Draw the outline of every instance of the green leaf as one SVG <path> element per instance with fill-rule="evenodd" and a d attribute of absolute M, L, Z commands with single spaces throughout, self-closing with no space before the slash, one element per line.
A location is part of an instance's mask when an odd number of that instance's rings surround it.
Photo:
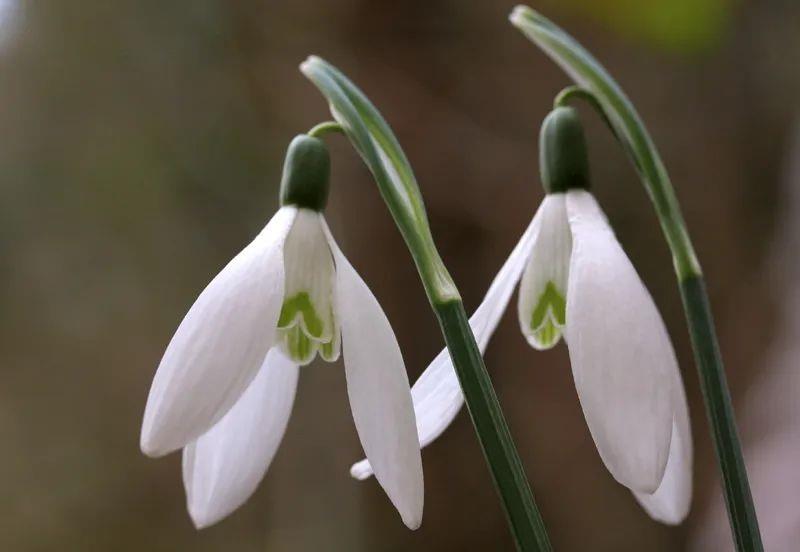
<path fill-rule="evenodd" d="M 732 20 L 733 3 L 728 0 L 651 0 L 645 1 L 615 0 L 599 2 L 595 0 L 571 0 L 561 5 L 565 10 L 583 15 L 587 14 L 619 33 L 664 49 L 684 54 L 700 53 L 719 44 Z"/>
<path fill-rule="evenodd" d="M 319 57 L 312 56 L 300 65 L 301 70 L 317 87 L 329 102 L 332 115 L 339 123 L 375 178 L 381 194 L 398 226 L 414 258 L 429 296 L 433 300 L 442 302 L 459 298 L 458 292 L 438 253 L 434 244 L 420 191 L 408 160 L 393 132 L 379 112 L 359 89 L 336 68 Z"/>

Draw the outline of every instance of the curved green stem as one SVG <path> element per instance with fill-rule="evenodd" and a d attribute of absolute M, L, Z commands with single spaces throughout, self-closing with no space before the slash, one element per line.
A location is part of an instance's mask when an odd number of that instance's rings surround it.
<path fill-rule="evenodd" d="M 465 401 L 496 486 L 501 497 L 517 547 L 521 551 L 551 551 L 550 543 L 516 449 L 472 332 L 458 291 L 443 263 L 433 241 L 421 195 L 409 163 L 395 136 L 379 112 L 359 89 L 337 69 L 320 58 L 311 57 L 301 65 L 301 70 L 318 88 L 328 101 L 333 115 L 374 176 L 381 194 L 405 240 L 415 262 L 430 302 L 436 314 L 465 397 Z"/>
<path fill-rule="evenodd" d="M 578 85 L 574 85 L 564 88 L 554 99 L 553 105 L 555 109 L 557 107 L 567 106 L 572 99 L 576 98 L 584 100 L 594 108 L 597 113 L 603 120 L 614 136 L 622 143 L 614 127 L 604 111 L 602 106 L 592 92 Z"/>
<path fill-rule="evenodd" d="M 308 135 L 313 137 L 320 138 L 327 134 L 332 133 L 344 133 L 344 130 L 340 124 L 334 121 L 326 121 L 316 125 L 307 132 Z"/>
<path fill-rule="evenodd" d="M 573 38 L 556 25 L 526 6 L 517 6 L 510 16 L 510 21 L 566 71 L 579 87 L 564 90 L 555 101 L 564 103 L 574 96 L 586 99 L 599 110 L 632 160 L 653 203 L 663 231 L 671 251 L 689 328 L 706 409 L 722 477 L 729 517 L 737 550 L 760 552 L 763 547 L 744 463 L 729 391 L 701 269 L 688 234 L 672 184 L 654 143 L 635 109 L 620 87 L 596 59 Z"/>

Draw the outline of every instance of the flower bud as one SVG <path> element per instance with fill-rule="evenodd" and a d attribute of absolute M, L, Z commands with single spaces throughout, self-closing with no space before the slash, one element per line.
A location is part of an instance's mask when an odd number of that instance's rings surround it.
<path fill-rule="evenodd" d="M 570 107 L 556 107 L 543 121 L 540 136 L 540 171 L 542 183 L 546 193 L 562 193 L 574 188 L 589 189 L 590 185 L 588 156 L 586 143 L 582 126 L 576 110 Z"/>
<path fill-rule="evenodd" d="M 327 203 L 329 189 L 330 161 L 328 150 L 323 141 L 317 138 L 306 135 L 298 135 L 293 139 L 288 148 L 284 164 L 280 190 L 280 202 L 282 206 L 289 205 L 311 209 L 318 212 L 323 210 Z"/>

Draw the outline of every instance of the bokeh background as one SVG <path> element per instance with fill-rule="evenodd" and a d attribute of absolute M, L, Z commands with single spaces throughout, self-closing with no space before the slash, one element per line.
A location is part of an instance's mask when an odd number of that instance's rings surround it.
<path fill-rule="evenodd" d="M 218 525 L 198 533 L 186 515 L 178 454 L 157 461 L 138 451 L 139 424 L 152 375 L 172 332 L 204 284 L 259 230 L 275 210 L 282 157 L 290 138 L 329 117 L 324 100 L 296 68 L 308 54 L 320 54 L 344 70 L 379 106 L 405 148 L 423 190 L 435 238 L 470 310 L 474 308 L 541 200 L 536 144 L 539 124 L 567 78 L 506 21 L 512 2 L 414 1 L 121 0 L 0 0 L 0 550 L 290 551 L 511 550 L 513 545 L 466 413 L 424 454 L 426 513 L 421 530 L 408 532 L 375 481 L 351 481 L 347 469 L 361 454 L 346 399 L 342 366 L 316 363 L 303 370 L 295 408 L 282 446 L 260 489 L 246 506 Z M 798 359 L 800 187 L 800 5 L 794 0 L 541 0 L 533 6 L 566 27 L 602 60 L 632 97 L 662 151 L 705 268 L 768 550 L 794 551 L 800 535 L 800 436 Z M 616 551 L 731 550 L 714 458 L 669 255 L 646 197 L 627 159 L 594 114 L 582 108 L 590 142 L 595 191 L 666 319 L 684 372 L 695 433 L 695 498 L 688 522 L 674 529 L 652 522 L 603 468 L 581 415 L 564 346 L 542 354 L 529 348 L 519 333 L 513 309 L 506 316 L 485 356 L 556 549 Z M 378 297 L 395 328 L 413 381 L 443 345 L 405 246 L 389 218 L 367 170 L 344 139 L 332 136 L 333 186 L 327 217 L 344 250 Z"/>

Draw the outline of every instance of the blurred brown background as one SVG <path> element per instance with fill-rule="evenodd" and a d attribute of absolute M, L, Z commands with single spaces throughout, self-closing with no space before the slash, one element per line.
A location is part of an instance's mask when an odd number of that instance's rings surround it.
<path fill-rule="evenodd" d="M 439 247 L 470 309 L 474 308 L 541 200 L 536 145 L 539 124 L 567 78 L 506 21 L 512 2 L 185 0 L 104 1 L 0 0 L 0 458 L 0 550 L 176 550 L 287 551 L 512 550 L 505 522 L 466 413 L 423 454 L 427 505 L 422 529 L 408 532 L 376 483 L 351 481 L 347 469 L 361 454 L 347 404 L 342 366 L 316 363 L 304 370 L 287 436 L 260 489 L 247 505 L 215 527 L 197 533 L 185 512 L 178 455 L 151 461 L 138 451 L 139 424 L 151 379 L 165 345 L 196 294 L 273 214 L 282 157 L 290 138 L 329 117 L 324 100 L 296 68 L 312 52 L 332 61 L 362 87 L 389 120 L 416 170 Z M 748 462 L 759 463 L 758 438 L 775 425 L 758 412 L 774 396 L 764 391 L 770 365 L 792 374 L 800 353 L 781 358 L 769 350 L 798 338 L 782 329 L 785 299 L 798 278 L 776 278 L 776 260 L 793 259 L 797 245 L 785 237 L 799 230 L 800 202 L 785 199 L 800 180 L 789 171 L 800 87 L 800 5 L 794 0 L 573 0 L 533 4 L 576 36 L 602 60 L 632 97 L 652 132 L 670 171 L 707 276 L 734 398 L 744 423 Z M 582 108 L 589 132 L 595 191 L 666 319 L 685 373 L 696 443 L 695 499 L 690 519 L 678 529 L 653 523 L 602 466 L 581 415 L 564 347 L 537 354 L 521 338 L 512 308 L 485 356 L 557 550 L 731 550 L 718 502 L 719 483 L 670 259 L 651 208 L 628 161 L 594 114 Z M 378 297 L 395 328 L 413 381 L 443 344 L 412 263 L 364 166 L 343 138 L 332 137 L 333 187 L 328 219 L 344 250 Z M 788 516 L 783 534 L 768 523 L 771 550 L 793 550 L 800 531 L 800 483 L 759 465 L 789 502 L 776 503 L 754 475 L 758 510 Z M 783 470 L 794 471 L 800 450 L 798 436 L 781 450 Z M 782 388 L 789 406 L 800 387 L 796 379 Z M 800 422 L 794 408 L 783 425 Z"/>

